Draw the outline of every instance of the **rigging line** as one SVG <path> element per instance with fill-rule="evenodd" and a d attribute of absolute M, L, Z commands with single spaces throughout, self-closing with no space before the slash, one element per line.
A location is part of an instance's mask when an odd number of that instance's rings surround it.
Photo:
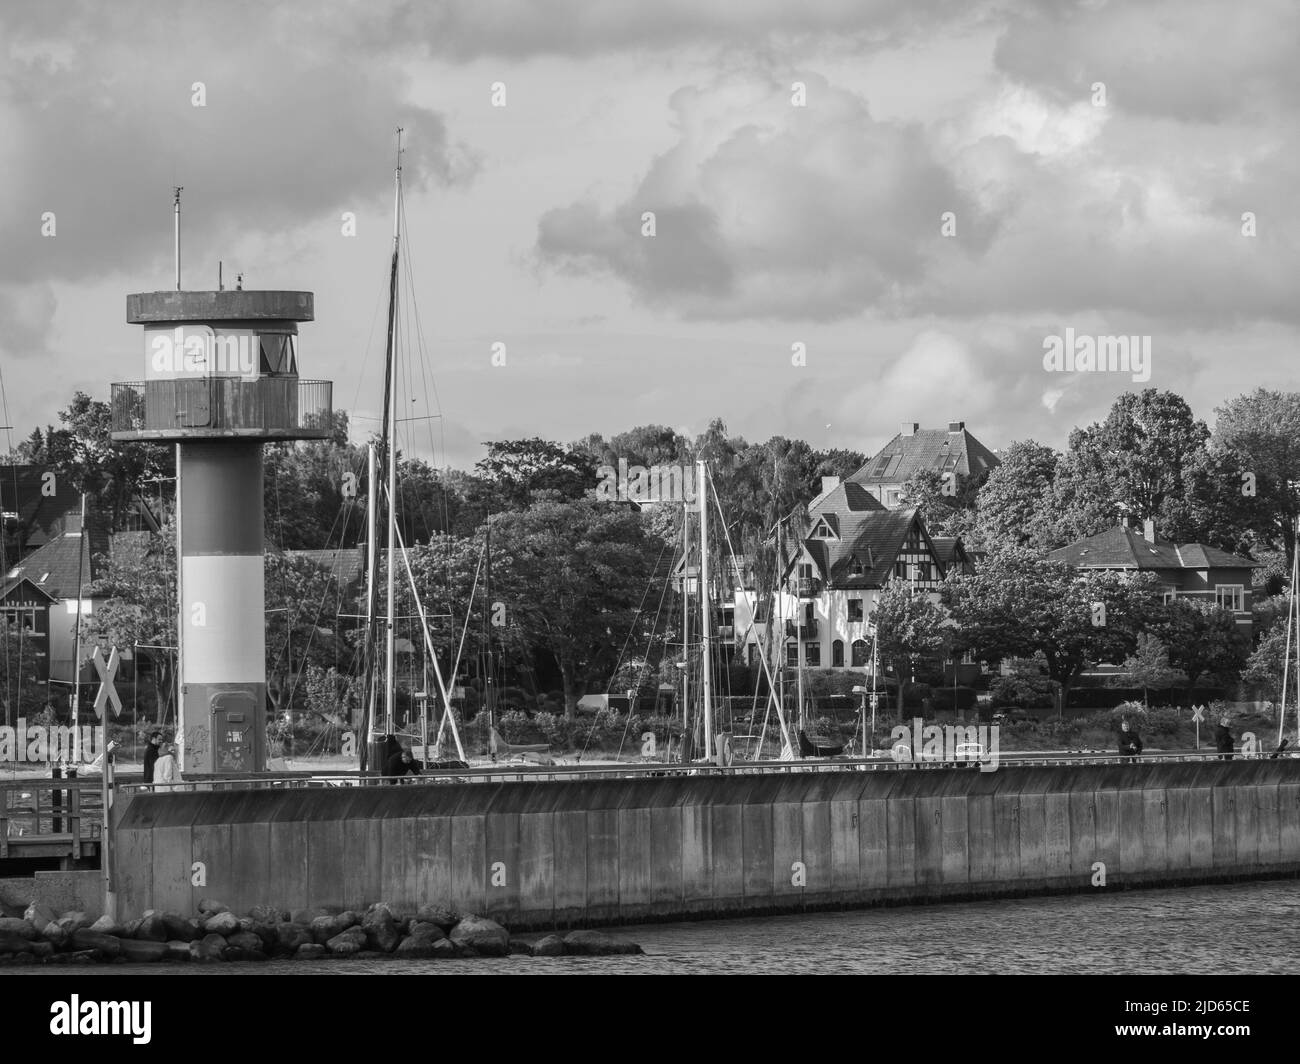
<path fill-rule="evenodd" d="M 731 541 L 725 518 L 721 509 L 720 499 L 710 477 L 706 482 L 706 490 L 711 490 L 730 555 L 737 577 L 743 585 L 743 580 Z M 760 657 L 769 682 L 769 698 L 775 698 L 775 687 L 766 662 L 767 650 L 760 639 L 760 647 L 763 652 Z M 785 722 L 783 708 L 778 705 L 778 719 L 781 729 L 783 739 L 786 743 L 790 742 Z"/>
<path fill-rule="evenodd" d="M 671 577 L 671 569 L 665 578 L 654 620 L 647 638 L 647 646 L 641 667 L 638 671 L 636 688 L 639 690 L 649 666 L 649 660 L 655 633 L 657 631 Z M 634 699 L 629 699 L 629 709 L 623 735 L 620 741 L 617 756 L 621 756 L 627 737 L 635 707 Z M 647 586 L 647 595 L 650 583 L 658 572 L 659 564 L 668 545 L 666 539 Z M 614 681 L 611 675 L 610 687 Z"/>
<path fill-rule="evenodd" d="M 642 613 L 645 601 L 648 596 L 655 577 L 659 570 L 659 564 L 668 545 L 665 539 L 658 559 L 646 583 L 646 587 L 641 601 L 630 623 L 628 634 L 618 656 L 605 693 L 607 700 L 618 671 L 621 667 L 628 646 L 636 629 L 636 623 Z M 581 753 L 585 755 L 595 731 L 595 723 L 589 731 Z M 629 706 L 628 724 L 630 723 L 631 707 Z M 622 748 L 622 742 L 620 742 L 620 753 Z M 627 726 L 625 723 L 625 735 Z"/>

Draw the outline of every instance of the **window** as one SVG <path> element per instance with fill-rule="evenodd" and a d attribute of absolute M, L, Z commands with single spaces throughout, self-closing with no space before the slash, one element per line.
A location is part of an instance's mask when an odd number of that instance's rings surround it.
<path fill-rule="evenodd" d="M 813 565 L 810 563 L 800 563 L 798 567 L 798 578 L 801 580 L 811 580 L 813 576 Z"/>
<path fill-rule="evenodd" d="M 852 559 L 850 570 L 850 576 L 862 576 L 864 571 L 864 566 L 860 557 L 855 554 Z"/>
<path fill-rule="evenodd" d="M 820 643 L 806 643 L 804 647 L 805 659 L 805 664 L 810 667 L 820 667 Z"/>
<path fill-rule="evenodd" d="M 797 667 L 799 663 L 798 660 L 798 653 L 797 644 L 792 641 L 786 642 L 786 665 L 789 667 Z"/>
<path fill-rule="evenodd" d="M 895 562 L 894 569 L 894 577 L 901 579 L 906 579 L 908 574 L 907 562 L 901 559 Z"/>
<path fill-rule="evenodd" d="M 1162 603 L 1167 604 L 1177 598 L 1177 589 L 1170 587 L 1162 587 Z"/>
<path fill-rule="evenodd" d="M 832 642 L 832 667 L 841 669 L 844 665 L 844 645 L 842 641 L 837 639 Z"/>
<path fill-rule="evenodd" d="M 921 581 L 929 581 L 932 579 L 931 572 L 931 563 L 928 561 L 918 563 L 918 572 L 917 579 Z"/>
<path fill-rule="evenodd" d="M 851 598 L 847 600 L 848 612 L 848 620 L 851 622 L 860 622 L 864 620 L 863 609 L 863 600 L 860 598 Z"/>
<path fill-rule="evenodd" d="M 900 491 L 896 489 L 890 489 L 887 493 L 887 506 L 896 506 L 899 504 L 900 496 Z"/>
<path fill-rule="evenodd" d="M 852 642 L 851 649 L 851 662 L 853 667 L 862 668 L 868 664 L 869 648 L 868 642 L 862 639 L 857 639 Z"/>
<path fill-rule="evenodd" d="M 1220 608 L 1236 612 L 1243 612 L 1243 601 L 1244 597 L 1243 590 L 1243 585 L 1216 585 L 1216 599 Z"/>
<path fill-rule="evenodd" d="M 804 622 L 806 626 L 811 626 L 815 621 L 815 605 L 812 603 L 806 603 L 804 611 Z"/>

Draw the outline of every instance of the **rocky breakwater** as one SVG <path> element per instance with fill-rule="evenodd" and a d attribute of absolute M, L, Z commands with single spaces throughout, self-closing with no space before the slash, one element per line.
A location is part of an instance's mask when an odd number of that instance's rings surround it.
<path fill-rule="evenodd" d="M 590 956 L 643 953 L 639 946 L 596 931 L 578 931 L 549 935 L 530 941 L 514 938 L 499 923 L 473 914 L 462 915 L 430 904 L 411 911 L 380 902 L 363 911 L 320 909 L 285 912 L 262 905 L 239 917 L 216 900 L 204 900 L 196 917 L 152 911 L 123 924 L 106 916 L 92 922 L 80 912 L 55 913 L 39 903 L 29 906 L 22 917 L 0 917 L 0 965 L 177 962 L 216 963 L 265 961 L 274 958 L 320 959 L 338 957 L 414 959 L 525 956 Z"/>

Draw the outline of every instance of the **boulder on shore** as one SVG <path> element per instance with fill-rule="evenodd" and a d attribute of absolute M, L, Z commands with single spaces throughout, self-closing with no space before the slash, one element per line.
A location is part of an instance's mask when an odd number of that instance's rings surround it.
<path fill-rule="evenodd" d="M 473 949 L 478 955 L 489 956 L 507 956 L 509 951 L 509 933 L 504 927 L 492 920 L 475 915 L 467 915 L 452 929 L 449 938 L 457 947 Z"/>
<path fill-rule="evenodd" d="M 168 943 L 150 940 L 120 940 L 120 955 L 129 961 L 136 962 L 156 962 L 165 958 L 168 952 Z M 188 957 L 188 945 L 186 951 Z"/>
<path fill-rule="evenodd" d="M 299 945 L 294 953 L 294 957 L 300 959 L 319 959 L 327 954 L 326 946 L 308 941 Z"/>
<path fill-rule="evenodd" d="M 0 954 L 13 953 L 32 953 L 32 938 L 12 931 L 0 931 Z"/>
<path fill-rule="evenodd" d="M 383 953 L 391 953 L 403 939 L 396 920 L 390 910 L 385 905 L 370 908 L 362 919 L 361 927 L 365 931 L 367 947 Z"/>
<path fill-rule="evenodd" d="M 206 916 L 210 916 L 229 911 L 228 907 L 219 901 L 211 898 L 204 898 L 199 901 L 198 909 L 199 913 Z"/>
<path fill-rule="evenodd" d="M 170 912 L 163 912 L 162 919 L 168 941 L 182 941 L 187 943 L 194 940 L 197 935 L 196 927 L 189 919 Z"/>
<path fill-rule="evenodd" d="M 171 940 L 165 943 L 166 952 L 163 959 L 167 961 L 182 961 L 187 962 L 191 960 L 191 941 L 187 940 Z"/>
<path fill-rule="evenodd" d="M 276 925 L 277 946 L 280 951 L 296 955 L 301 955 L 301 946 L 314 943 L 312 928 L 296 923 L 284 923 Z"/>
<path fill-rule="evenodd" d="M 107 958 L 115 958 L 120 954 L 121 940 L 117 937 L 97 932 L 86 928 L 78 930 L 72 934 L 71 939 L 74 949 L 78 951 L 94 950 L 98 955 Z"/>
<path fill-rule="evenodd" d="M 213 915 L 205 921 L 204 930 L 209 934 L 215 934 L 229 936 L 241 930 L 239 919 L 227 910 Z"/>
<path fill-rule="evenodd" d="M 190 943 L 190 951 L 192 960 L 199 962 L 219 962 L 225 959 L 224 955 L 227 945 L 225 938 L 218 934 L 212 933 L 204 936 L 203 938 Z"/>
<path fill-rule="evenodd" d="M 165 943 L 170 936 L 162 913 L 151 910 L 144 915 L 133 937 L 139 940 L 161 943 Z"/>
<path fill-rule="evenodd" d="M 330 953 L 344 955 L 359 953 L 366 946 L 366 932 L 358 926 L 352 926 L 327 941 L 325 945 Z"/>
<path fill-rule="evenodd" d="M 105 934 L 112 935 L 116 937 L 123 937 L 125 929 L 121 923 L 105 914 L 89 925 L 91 930 Z M 69 930 L 68 934 L 73 933 Z"/>
<path fill-rule="evenodd" d="M 30 925 L 36 928 L 42 928 L 50 922 L 57 922 L 58 916 L 49 906 L 39 902 L 32 902 L 24 912 L 23 917 Z"/>
<path fill-rule="evenodd" d="M 569 955 L 586 956 L 617 955 L 643 955 L 643 949 L 637 944 L 617 939 L 598 931 L 578 930 L 569 933 L 564 939 L 565 954 Z"/>
<path fill-rule="evenodd" d="M 445 932 L 449 932 L 460 920 L 459 914 L 440 905 L 425 904 L 420 906 L 416 913 L 415 918 L 418 922 L 427 923 L 432 923 L 438 926 Z"/>
<path fill-rule="evenodd" d="M 30 940 L 37 936 L 39 929 L 26 919 L 3 917 L 0 921 L 0 933 L 7 933 L 17 935 Z"/>
<path fill-rule="evenodd" d="M 564 940 L 559 934 L 552 934 L 544 937 L 533 944 L 532 953 L 533 957 L 552 957 L 565 955 Z"/>
<path fill-rule="evenodd" d="M 335 915 L 318 916 L 312 920 L 310 924 L 313 936 L 316 942 L 324 944 L 356 925 L 359 921 L 357 914 L 351 911 L 346 911 Z"/>

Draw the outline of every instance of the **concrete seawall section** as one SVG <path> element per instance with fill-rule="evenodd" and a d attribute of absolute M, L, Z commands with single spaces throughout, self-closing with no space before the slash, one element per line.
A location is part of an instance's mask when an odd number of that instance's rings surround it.
<path fill-rule="evenodd" d="M 379 900 L 415 905 L 428 902 L 487 915 L 518 929 L 735 913 L 756 913 L 1058 890 L 1090 890 L 1098 861 L 1104 865 L 1106 887 L 1187 883 L 1221 878 L 1300 874 L 1300 760 L 1005 767 L 993 773 L 947 769 L 752 774 L 312 789 L 262 789 L 118 796 L 114 876 L 120 916 L 133 917 L 150 908 L 191 913 L 203 897 L 217 898 L 238 913 L 263 903 L 286 909 L 322 906 L 358 908 Z"/>

